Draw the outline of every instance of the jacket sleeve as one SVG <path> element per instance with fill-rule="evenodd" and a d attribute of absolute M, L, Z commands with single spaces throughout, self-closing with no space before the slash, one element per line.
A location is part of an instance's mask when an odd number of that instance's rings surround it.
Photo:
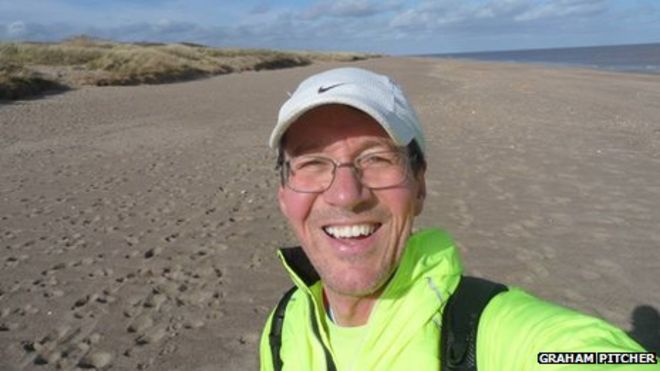
<path fill-rule="evenodd" d="M 621 330 L 599 319 L 538 299 L 517 288 L 512 289 L 493 298 L 485 310 L 480 320 L 477 339 L 477 357 L 480 370 L 486 371 L 503 370 L 525 370 L 534 371 L 575 370 L 579 371 L 594 370 L 660 370 L 660 365 L 573 364 L 569 365 L 539 364 L 537 355 L 541 352 L 644 352 L 644 349 Z"/>
<path fill-rule="evenodd" d="M 272 357 L 269 339 L 269 335 L 274 311 L 272 311 L 269 316 L 262 332 L 260 343 L 260 371 L 273 371 L 273 366 Z"/>

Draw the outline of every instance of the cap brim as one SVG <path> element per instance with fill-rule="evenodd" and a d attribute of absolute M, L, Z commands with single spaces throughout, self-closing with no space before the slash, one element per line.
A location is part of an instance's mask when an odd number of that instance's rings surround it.
<path fill-rule="evenodd" d="M 411 138 L 406 142 L 404 138 L 397 136 L 383 116 L 375 110 L 371 105 L 349 97 L 344 96 L 340 96 L 324 95 L 326 96 L 315 97 L 306 101 L 298 104 L 299 108 L 291 110 L 280 116 L 278 122 L 271 135 L 269 142 L 270 147 L 274 149 L 278 149 L 281 140 L 284 134 L 293 123 L 298 120 L 301 116 L 310 111 L 321 106 L 333 104 L 340 104 L 352 107 L 364 112 L 374 119 L 387 133 L 397 145 L 407 145 Z"/>

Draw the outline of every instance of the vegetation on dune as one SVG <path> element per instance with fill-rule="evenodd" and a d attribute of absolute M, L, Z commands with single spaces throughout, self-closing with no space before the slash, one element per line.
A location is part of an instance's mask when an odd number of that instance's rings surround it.
<path fill-rule="evenodd" d="M 118 43 L 80 36 L 57 43 L 0 43 L 0 99 L 19 99 L 40 94 L 49 90 L 70 88 L 88 85 L 104 86 L 109 85 L 126 85 L 166 83 L 242 71 L 286 68 L 311 64 L 315 61 L 352 61 L 370 58 L 376 55 L 355 53 L 285 52 L 262 49 L 219 49 L 191 43 L 166 44 L 160 43 Z"/>
<path fill-rule="evenodd" d="M 11 64 L 0 64 L 0 99 L 14 100 L 36 95 L 40 94 L 46 91 L 64 90 L 67 88 L 56 81 L 45 78 L 40 74 L 17 65 Z"/>

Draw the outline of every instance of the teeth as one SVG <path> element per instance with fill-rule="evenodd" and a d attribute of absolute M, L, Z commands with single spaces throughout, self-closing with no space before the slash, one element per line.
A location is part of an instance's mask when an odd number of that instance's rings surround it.
<path fill-rule="evenodd" d="M 376 225 L 370 224 L 363 224 L 359 225 L 347 226 L 335 227 L 331 226 L 329 227 L 325 227 L 324 230 L 330 235 L 336 238 L 352 238 L 371 235 L 376 229 Z"/>

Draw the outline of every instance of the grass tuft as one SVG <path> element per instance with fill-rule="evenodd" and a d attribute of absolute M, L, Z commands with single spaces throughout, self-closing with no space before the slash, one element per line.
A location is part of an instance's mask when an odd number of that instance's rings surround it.
<path fill-rule="evenodd" d="M 47 79 L 37 72 L 31 71 L 15 64 L 4 64 L 0 66 L 0 99 L 13 100 L 37 96 L 52 91 L 57 91 L 66 90 L 66 87 L 56 81 Z"/>

